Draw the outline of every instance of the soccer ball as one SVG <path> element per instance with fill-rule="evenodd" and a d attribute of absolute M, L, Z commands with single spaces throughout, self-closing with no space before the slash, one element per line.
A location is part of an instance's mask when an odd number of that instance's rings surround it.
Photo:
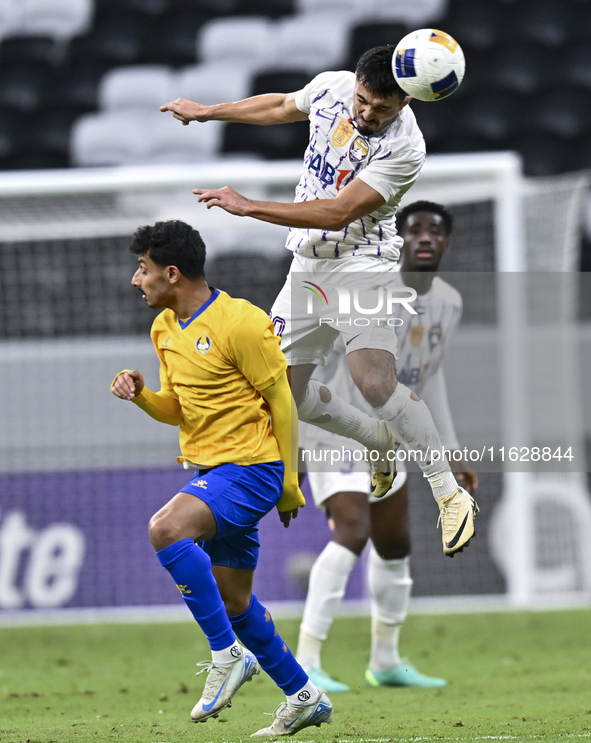
<path fill-rule="evenodd" d="M 465 68 L 464 54 L 458 43 L 447 33 L 434 29 L 421 29 L 409 33 L 399 42 L 394 51 L 392 63 L 394 76 L 399 86 L 410 96 L 422 101 L 436 101 L 450 96 L 457 88 L 463 79 Z"/>

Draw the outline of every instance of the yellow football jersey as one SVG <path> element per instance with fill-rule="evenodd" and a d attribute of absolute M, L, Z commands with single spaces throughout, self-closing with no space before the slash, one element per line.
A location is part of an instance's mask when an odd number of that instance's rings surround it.
<path fill-rule="evenodd" d="M 181 408 L 180 443 L 183 460 L 205 466 L 233 463 L 244 465 L 280 460 L 278 446 L 270 425 L 270 409 L 260 393 L 277 381 L 286 370 L 287 364 L 269 317 L 259 308 L 242 299 L 235 299 L 215 288 L 210 299 L 190 318 L 184 321 L 168 308 L 157 316 L 152 327 L 151 336 L 160 360 L 161 395 L 178 399 Z"/>

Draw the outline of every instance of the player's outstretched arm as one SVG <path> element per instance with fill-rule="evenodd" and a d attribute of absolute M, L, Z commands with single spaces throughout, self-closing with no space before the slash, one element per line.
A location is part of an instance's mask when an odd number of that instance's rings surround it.
<path fill-rule="evenodd" d="M 229 186 L 219 189 L 194 189 L 193 193 L 198 196 L 198 201 L 207 204 L 207 208 L 217 206 L 236 216 L 246 216 L 288 227 L 339 231 L 352 222 L 373 212 L 383 206 L 385 199 L 381 194 L 360 179 L 355 179 L 341 190 L 335 198 L 313 200 L 294 203 L 288 203 L 254 200 L 244 197 Z"/>
<path fill-rule="evenodd" d="M 152 417 L 160 422 L 175 426 L 180 425 L 182 417 L 182 410 L 177 398 L 167 394 L 162 391 L 155 393 L 146 387 L 143 376 L 137 370 L 123 370 L 114 379 L 111 386 L 112 393 L 121 399 L 132 401 Z"/>
<path fill-rule="evenodd" d="M 261 125 L 271 125 L 306 120 L 308 115 L 298 109 L 295 103 L 295 93 L 288 94 L 265 94 L 238 101 L 208 106 L 182 98 L 177 99 L 160 107 L 161 112 L 171 111 L 174 117 L 186 125 L 193 121 L 204 122 L 213 120 Z"/>
<path fill-rule="evenodd" d="M 297 461 L 298 435 L 298 421 L 297 412 L 285 371 L 279 380 L 261 392 L 271 411 L 271 420 L 273 432 L 277 441 L 279 450 L 285 469 L 282 497 L 277 505 L 281 520 L 285 527 L 289 526 L 290 520 L 297 517 L 298 508 L 305 506 L 305 500 L 299 487 L 297 470 L 293 466 Z"/>

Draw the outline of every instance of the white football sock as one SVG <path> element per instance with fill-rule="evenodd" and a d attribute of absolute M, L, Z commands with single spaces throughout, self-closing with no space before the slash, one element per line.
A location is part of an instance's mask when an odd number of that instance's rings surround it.
<path fill-rule="evenodd" d="M 409 568 L 409 558 L 386 560 L 380 557 L 372 546 L 370 553 L 368 571 L 368 581 L 371 597 L 372 632 L 371 653 L 369 665 L 371 669 L 379 671 L 388 669 L 399 663 L 398 639 L 401 626 L 407 616 L 412 585 Z"/>
<path fill-rule="evenodd" d="M 331 392 L 326 386 L 315 380 L 309 380 L 304 398 L 298 407 L 298 416 L 300 420 L 310 423 L 330 432 L 354 439 L 369 449 L 376 449 L 378 445 L 378 421 Z M 331 396 L 330 401 L 326 403 L 321 401 L 320 390 L 324 386 Z M 330 416 L 330 420 L 320 423 L 315 421 L 322 416 Z"/>
<path fill-rule="evenodd" d="M 234 644 L 222 650 L 212 650 L 212 661 L 216 664 L 228 664 L 237 661 L 242 655 L 242 647 L 236 639 Z"/>
<path fill-rule="evenodd" d="M 423 400 L 417 401 L 411 399 L 411 390 L 398 382 L 393 394 L 383 406 L 375 409 L 387 424 L 397 440 L 404 444 L 408 451 L 417 451 L 416 460 L 432 488 L 433 494 L 436 499 L 453 492 L 458 486 L 446 458 L 441 456 L 442 445 L 429 410 Z M 439 459 L 432 461 L 431 454 L 434 450 L 439 452 Z"/>
<path fill-rule="evenodd" d="M 287 702 L 292 706 L 299 707 L 314 703 L 320 698 L 321 694 L 320 690 L 308 679 L 307 683 L 299 690 L 295 693 L 290 695 L 286 695 Z"/>
<path fill-rule="evenodd" d="M 312 567 L 306 601 L 302 620 L 296 658 L 304 670 L 321 667 L 320 654 L 322 643 L 327 637 L 335 615 L 344 595 L 349 576 L 358 558 L 353 552 L 331 540 L 326 546 Z"/>

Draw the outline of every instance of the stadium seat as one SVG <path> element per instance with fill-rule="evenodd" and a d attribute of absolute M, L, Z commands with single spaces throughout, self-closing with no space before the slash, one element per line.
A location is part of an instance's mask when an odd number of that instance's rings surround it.
<path fill-rule="evenodd" d="M 215 63 L 211 62 L 187 67 L 179 72 L 173 87 L 174 93 L 172 98 L 183 97 L 209 105 L 230 101 L 240 100 L 247 97 L 250 88 L 251 72 L 248 66 L 236 66 L 235 62 Z"/>
<path fill-rule="evenodd" d="M 107 111 L 83 116 L 74 123 L 70 140 L 71 161 L 76 165 L 88 166 L 196 162 L 213 159 L 219 150 L 223 123 L 211 122 L 203 126 L 193 125 L 188 129 L 167 114 L 134 110 Z"/>
<path fill-rule="evenodd" d="M 488 85 L 497 89 L 511 91 L 525 95 L 547 88 L 549 84 L 556 83 L 556 58 L 538 45 L 526 44 L 522 45 L 508 44 L 487 54 L 487 63 L 484 78 Z"/>
<path fill-rule="evenodd" d="M 146 63 L 164 64 L 179 67 L 196 63 L 196 38 L 199 28 L 209 20 L 209 15 L 197 12 L 184 11 L 175 12 L 159 18 L 157 24 L 153 24 L 151 29 L 144 39 L 139 61 Z"/>
<path fill-rule="evenodd" d="M 575 84 L 585 88 L 591 91 L 591 46 L 587 43 L 577 45 L 568 49 L 557 71 L 557 77 L 564 81 L 568 80 L 571 84 Z"/>
<path fill-rule="evenodd" d="M 61 61 L 60 46 L 51 36 L 38 35 L 40 36 L 22 36 L 6 38 L 0 44 L 0 64 L 7 62 L 29 62 L 40 63 L 48 65 L 56 65 Z"/>
<path fill-rule="evenodd" d="M 165 103 L 175 98 L 173 86 L 175 79 L 171 68 L 161 65 L 138 65 L 112 69 L 106 73 L 99 83 L 98 94 L 99 107 L 105 110 L 141 107 L 145 107 L 156 110 Z"/>
<path fill-rule="evenodd" d="M 347 44 L 349 32 L 352 23 L 347 13 L 319 12 L 302 14 L 286 18 L 277 22 L 274 33 L 276 52 L 274 64 L 278 69 L 292 68 L 300 68 L 314 74 L 324 70 L 340 69 L 347 60 Z"/>
<path fill-rule="evenodd" d="M 123 65 L 136 63 L 140 57 L 142 51 L 144 40 L 150 29 L 150 23 L 147 17 L 135 14 L 121 13 L 98 19 L 89 33 L 72 39 L 69 52 L 70 65 L 75 66 L 81 62 L 101 62 L 109 66 Z"/>
<path fill-rule="evenodd" d="M 54 80 L 52 86 L 46 90 L 46 100 L 54 105 L 60 105 L 78 109 L 80 114 L 98 109 L 98 88 L 100 80 L 106 71 L 106 66 L 104 62 L 83 61 L 67 68 L 54 76 Z"/>
<path fill-rule="evenodd" d="M 558 47 L 566 42 L 569 32 L 569 27 L 573 22 L 572 15 L 577 15 L 569 3 L 552 0 L 528 0 L 524 2 L 514 3 L 506 12 L 503 28 L 504 34 L 507 38 L 521 44 L 530 42 L 553 48 Z"/>
<path fill-rule="evenodd" d="M 513 144 L 523 157 L 525 175 L 534 177 L 550 175 L 567 171 L 571 169 L 572 161 L 570 155 L 570 149 L 567 143 L 553 136 L 530 134 L 524 137 L 514 140 Z"/>
<path fill-rule="evenodd" d="M 22 31 L 27 34 L 47 34 L 59 39 L 68 39 L 85 31 L 91 24 L 94 7 L 93 0 L 22 0 L 25 11 L 24 25 Z"/>
<path fill-rule="evenodd" d="M 296 12 L 295 4 L 294 0 L 238 0 L 236 13 L 239 15 L 253 15 L 266 16 L 270 18 L 276 18 L 292 14 Z"/>
<path fill-rule="evenodd" d="M 366 17 L 400 22 L 412 28 L 418 28 L 426 26 L 440 19 L 445 11 L 447 0 L 398 0 L 394 2 L 390 0 L 360 0 L 360 4 Z"/>
<path fill-rule="evenodd" d="M 354 25 L 350 30 L 348 44 L 348 56 L 347 69 L 354 70 L 359 59 L 363 53 L 372 47 L 391 44 L 396 45 L 400 40 L 409 30 L 405 25 L 398 23 L 380 23 L 374 22 L 370 23 L 365 22 Z"/>
<path fill-rule="evenodd" d="M 52 82 L 53 70 L 51 66 L 41 63 L 26 62 L 21 63 L 9 62 L 0 66 L 0 107 L 22 111 L 32 111 L 38 108 L 43 101 L 45 92 Z"/>
<path fill-rule="evenodd" d="M 3 0 L 0 4 L 0 39 L 15 33 L 20 33 L 24 25 L 25 13 L 25 8 L 22 0 Z"/>
<path fill-rule="evenodd" d="M 0 110 L 0 168 L 6 157 L 10 155 L 12 149 L 15 133 L 18 128 L 20 118 L 19 114 L 13 111 L 5 110 Z"/>
<path fill-rule="evenodd" d="M 449 106 L 445 101 L 438 102 L 435 106 L 431 103 L 413 100 L 411 106 L 426 142 L 428 151 L 442 142 L 457 126 L 457 113 L 460 108 L 456 105 Z"/>
<path fill-rule="evenodd" d="M 137 115 L 132 117 L 126 111 L 109 111 L 96 114 L 92 113 L 80 117 L 73 125 L 70 138 L 70 157 L 72 164 L 79 166 L 93 166 L 116 165 L 136 163 L 139 156 L 142 152 L 142 144 L 145 138 L 145 128 Z"/>
<path fill-rule="evenodd" d="M 155 112 L 143 118 L 144 125 L 145 151 L 140 162 L 148 164 L 192 163 L 215 160 L 220 154 L 224 123 L 213 121 L 202 124 L 195 122 L 188 127 L 184 127 L 170 115 Z"/>
<path fill-rule="evenodd" d="M 241 153 L 246 152 L 269 160 L 286 159 L 302 159 L 304 153 L 308 144 L 309 134 L 309 126 L 307 121 L 266 127 L 235 123 L 229 123 L 225 125 L 223 134 L 222 153 Z"/>
<path fill-rule="evenodd" d="M 233 61 L 252 68 L 268 65 L 274 61 L 275 39 L 274 29 L 276 25 L 266 17 L 255 17 L 243 16 L 237 17 L 213 19 L 202 26 L 197 36 L 196 45 L 197 58 L 203 62 L 212 63 Z"/>
<path fill-rule="evenodd" d="M 23 153 L 29 150 L 54 154 L 60 156 L 67 164 L 68 160 L 70 132 L 76 114 L 71 111 L 55 109 L 53 110 L 43 111 L 26 121 L 21 123 L 14 135 L 13 140 L 15 154 Z"/>
<path fill-rule="evenodd" d="M 171 4 L 171 0 L 94 0 L 95 10 L 96 16 L 102 16 L 122 11 L 126 11 L 142 13 L 152 16 L 160 16 L 166 13 L 170 8 Z"/>
<path fill-rule="evenodd" d="M 297 70 L 286 70 L 281 72 L 262 72 L 256 75 L 252 79 L 249 94 L 251 96 L 259 95 L 267 93 L 288 93 L 297 91 L 303 88 L 311 79 L 311 75 L 305 72 Z"/>
<path fill-rule="evenodd" d="M 528 106 L 529 125 L 532 131 L 566 139 L 571 139 L 589 132 L 589 123 L 591 119 L 591 92 L 574 88 L 568 89 L 555 88 L 546 90 L 544 96 L 535 96 L 530 102 Z"/>
<path fill-rule="evenodd" d="M 478 50 L 494 49 L 499 42 L 502 32 L 502 24 L 503 6 L 495 0 L 479 0 L 478 4 L 470 0 L 462 0 L 452 3 L 445 20 L 445 30 L 457 39 L 461 39 L 461 44 L 464 50 L 471 48 Z"/>
<path fill-rule="evenodd" d="M 518 136 L 527 131 L 529 122 L 521 98 L 504 92 L 493 92 L 487 91 L 471 96 L 456 109 L 455 115 L 457 128 L 469 137 L 480 137 L 488 143 L 487 148 L 504 145 L 510 138 Z"/>

